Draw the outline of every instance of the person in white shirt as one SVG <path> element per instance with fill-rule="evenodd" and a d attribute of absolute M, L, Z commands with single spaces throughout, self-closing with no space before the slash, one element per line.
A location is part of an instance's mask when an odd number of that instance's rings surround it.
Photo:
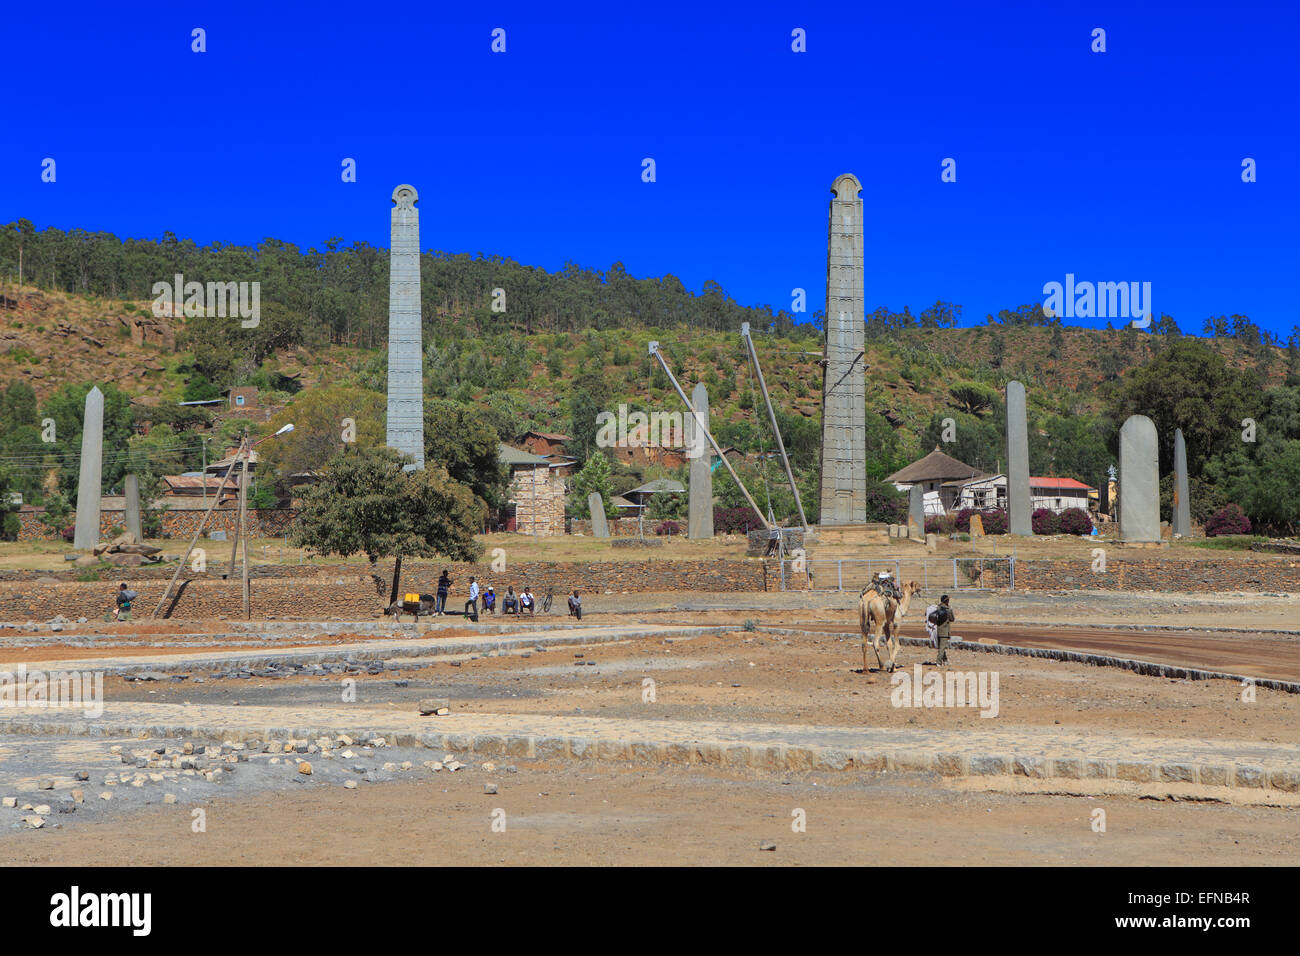
<path fill-rule="evenodd" d="M 469 587 L 469 599 L 465 605 L 465 612 L 467 617 L 474 621 L 478 621 L 478 614 L 477 601 L 479 594 L 479 587 L 475 578 L 471 577 Z"/>
<path fill-rule="evenodd" d="M 529 588 L 526 585 L 520 595 L 520 610 L 521 614 L 525 609 L 532 617 L 535 613 L 535 603 L 533 595 Z"/>

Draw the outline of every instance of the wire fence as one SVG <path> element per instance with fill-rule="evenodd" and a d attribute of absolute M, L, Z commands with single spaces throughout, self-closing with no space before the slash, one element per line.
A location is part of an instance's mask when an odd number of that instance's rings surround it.
<path fill-rule="evenodd" d="M 1015 557 L 979 557 L 947 559 L 865 559 L 843 558 L 810 559 L 786 558 L 779 562 L 777 587 L 782 591 L 798 590 L 827 592 L 860 591 L 882 571 L 888 571 L 897 582 L 915 581 L 927 592 L 932 589 L 953 591 L 1014 589 Z"/>

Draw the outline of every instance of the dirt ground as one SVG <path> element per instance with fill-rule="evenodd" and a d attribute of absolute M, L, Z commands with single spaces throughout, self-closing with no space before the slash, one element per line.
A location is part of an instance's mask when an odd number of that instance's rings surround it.
<path fill-rule="evenodd" d="M 511 773 L 446 775 L 368 786 L 352 791 L 337 788 L 213 801 L 205 807 L 206 833 L 193 833 L 190 807 L 167 806 L 93 826 L 93 841 L 73 829 L 0 836 L 0 853 L 10 865 L 429 865 L 796 865 L 1232 866 L 1294 864 L 1299 849 L 1296 812 L 1188 803 L 1171 804 L 1114 797 L 1017 796 L 956 792 L 919 775 L 793 775 L 768 779 L 693 772 L 538 764 Z M 1105 810 L 1105 832 L 1093 832 L 1094 810 Z M 795 810 L 804 810 L 806 832 L 794 832 Z M 484 779 L 498 782 L 499 794 L 483 794 Z"/>
<path fill-rule="evenodd" d="M 272 791 L 244 776 L 174 806 L 100 804 L 64 818 L 62 827 L 0 832 L 0 858 L 12 864 L 395 865 L 1182 865 L 1288 865 L 1300 857 L 1300 809 L 1146 799 L 1131 795 L 1088 796 L 983 791 L 970 779 L 911 773 L 730 772 L 693 766 L 512 759 L 518 771 L 482 770 L 480 756 L 467 771 L 454 774 L 420 770 L 346 789 L 320 778 L 300 782 L 286 769 Z M 448 697 L 457 713 L 565 715 L 627 719 L 983 731 L 1022 728 L 1149 737 L 1153 753 L 1175 738 L 1295 744 L 1298 696 L 1260 689 L 1246 702 L 1236 681 L 1161 680 L 1111 668 L 966 651 L 950 652 L 952 668 L 998 673 L 1001 699 L 997 718 L 983 719 L 975 708 L 895 708 L 887 674 L 861 674 L 861 641 L 852 628 L 852 595 L 744 595 L 659 598 L 599 595 L 585 623 L 732 624 L 724 633 L 637 639 L 504 656 L 414 661 L 396 673 L 354 675 L 358 704 L 406 713 L 425 696 Z M 961 598 L 957 633 L 1048 643 L 1105 644 L 1143 656 L 1204 657 L 1194 662 L 1282 672 L 1294 666 L 1300 642 L 1283 612 L 1289 599 L 1123 595 L 971 596 Z M 190 675 L 205 682 L 104 680 L 107 701 L 302 706 L 338 700 L 336 681 L 320 677 L 217 679 L 205 669 Z M 1232 632 L 1112 630 L 1081 625 L 1134 620 L 1133 607 L 1155 608 L 1151 621 L 1175 625 L 1221 615 L 1239 625 L 1253 621 L 1246 600 L 1264 608 L 1279 631 Z M 161 637 L 100 628 L 115 645 L 95 648 L 59 640 L 68 656 L 158 652 L 143 642 Z M 240 646 L 220 621 L 188 627 L 179 650 Z M 294 640 L 286 631 L 277 648 L 392 636 L 398 631 L 377 628 Z M 483 633 L 453 620 L 405 633 L 459 635 Z M 904 646 L 899 659 L 905 668 L 934 659 L 928 648 Z M 26 636 L 45 653 L 59 653 L 54 635 Z M 32 659 L 33 650 L 6 642 L 5 658 Z M 206 811 L 206 833 L 191 833 L 192 809 Z M 1068 618 L 1072 627 L 1037 628 L 1023 622 Z M 22 760 L 38 760 L 41 746 L 33 740 Z M 1093 831 L 1096 810 L 1104 810 L 1105 832 Z M 1002 628 L 986 622 L 999 617 L 1019 622 Z M 646 677 L 653 679 L 654 700 L 644 698 Z M 791 830 L 801 809 L 807 831 Z M 919 618 L 905 633 L 920 635 Z M 538 623 L 566 623 L 555 614 Z"/>

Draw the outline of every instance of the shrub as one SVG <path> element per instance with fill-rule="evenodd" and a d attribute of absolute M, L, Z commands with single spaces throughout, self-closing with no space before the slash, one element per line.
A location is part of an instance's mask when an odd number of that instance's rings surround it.
<path fill-rule="evenodd" d="M 928 534 L 938 534 L 946 536 L 951 535 L 956 529 L 956 516 L 948 514 L 938 516 L 927 516 L 925 524 L 925 532 Z"/>
<path fill-rule="evenodd" d="M 1093 530 L 1093 523 L 1090 517 L 1084 509 L 1076 507 L 1064 510 L 1059 516 L 1059 533 L 1075 535 L 1090 535 Z"/>
<path fill-rule="evenodd" d="M 1238 505 L 1231 503 L 1214 513 L 1205 523 L 1206 537 L 1214 537 L 1224 535 L 1243 535 L 1250 534 L 1252 527 L 1249 519 Z"/>
<path fill-rule="evenodd" d="M 671 520 L 661 522 L 655 529 L 654 533 L 659 536 L 680 534 L 681 528 L 678 522 Z"/>
<path fill-rule="evenodd" d="M 1031 517 L 1031 525 L 1034 535 L 1052 535 L 1060 532 L 1060 522 L 1057 513 L 1047 508 L 1038 508 L 1033 511 Z"/>
<path fill-rule="evenodd" d="M 985 533 L 992 535 L 1007 534 L 1009 527 L 1009 521 L 1007 511 L 1003 509 L 987 509 L 980 512 Z"/>
<path fill-rule="evenodd" d="M 723 508 L 719 507 L 714 509 L 714 534 L 746 534 L 750 529 L 762 526 L 762 522 L 757 515 L 750 507 L 743 507 Z"/>

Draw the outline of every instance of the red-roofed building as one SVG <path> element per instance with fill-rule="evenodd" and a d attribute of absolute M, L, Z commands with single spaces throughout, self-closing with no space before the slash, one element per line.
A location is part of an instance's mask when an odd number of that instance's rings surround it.
<path fill-rule="evenodd" d="M 1071 508 L 1095 511 L 1097 489 L 1075 479 L 1059 477 L 1031 476 L 1029 480 L 1032 505 L 1034 509 L 1045 508 L 1058 513 Z M 1005 508 L 1007 500 L 1007 479 L 1005 474 L 995 474 L 944 483 L 945 503 L 951 498 L 950 512 L 964 508 Z"/>

